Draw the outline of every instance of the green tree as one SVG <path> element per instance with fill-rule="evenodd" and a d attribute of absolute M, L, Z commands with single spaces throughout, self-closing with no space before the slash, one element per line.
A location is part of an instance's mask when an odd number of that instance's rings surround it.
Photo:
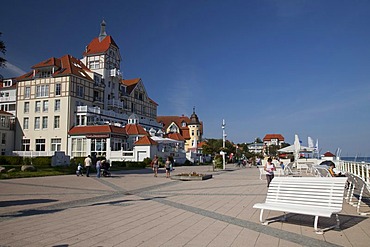
<path fill-rule="evenodd" d="M 255 140 L 256 143 L 263 143 L 263 142 L 260 137 L 257 137 Z"/>
<path fill-rule="evenodd" d="M 0 41 L 0 52 L 4 55 L 5 55 L 6 49 L 5 43 L 1 40 Z M 6 59 L 0 56 L 0 67 L 5 67 L 6 65 Z M 0 37 L 2 35 L 1 31 L 0 33 Z"/>
<path fill-rule="evenodd" d="M 203 151 L 202 149 L 203 154 L 207 154 L 212 155 L 218 154 L 221 150 L 222 146 L 222 140 L 220 139 L 207 139 L 205 145 L 203 145 Z"/>
<path fill-rule="evenodd" d="M 281 149 L 280 148 L 280 146 L 276 145 L 271 145 L 266 148 L 268 148 L 268 152 L 269 156 L 271 156 L 276 157 L 278 154 L 277 150 Z"/>

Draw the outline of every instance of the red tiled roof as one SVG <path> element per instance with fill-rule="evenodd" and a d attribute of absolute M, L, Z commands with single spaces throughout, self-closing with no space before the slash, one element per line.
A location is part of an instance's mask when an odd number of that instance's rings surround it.
<path fill-rule="evenodd" d="M 2 110 L 0 110 L 0 115 L 7 115 L 12 116 L 14 115 L 10 113 Z"/>
<path fill-rule="evenodd" d="M 120 82 L 126 86 L 126 91 L 129 95 L 133 91 L 136 86 L 141 80 L 140 78 L 137 78 L 133 79 L 124 79 Z"/>
<path fill-rule="evenodd" d="M 128 124 L 126 125 L 125 125 L 124 129 L 125 129 L 127 134 L 130 135 L 143 135 L 147 136 L 149 135 L 141 125 L 135 124 Z"/>
<path fill-rule="evenodd" d="M 324 153 L 323 156 L 326 157 L 334 157 L 336 156 L 332 153 L 328 151 L 329 152 Z"/>
<path fill-rule="evenodd" d="M 61 63 L 60 59 L 53 57 L 50 58 L 35 65 L 31 67 L 33 69 L 47 67 L 55 66 L 56 67 L 61 67 Z"/>
<path fill-rule="evenodd" d="M 148 136 L 143 136 L 143 137 L 139 139 L 139 140 L 134 143 L 134 145 L 158 145 L 156 144 L 158 143 L 153 140 Z"/>
<path fill-rule="evenodd" d="M 175 140 L 181 141 L 185 141 L 184 137 L 178 133 L 170 133 L 166 136 L 168 136 L 168 138 Z"/>
<path fill-rule="evenodd" d="M 178 127 L 180 129 L 180 133 L 183 137 L 186 141 L 186 139 L 190 139 L 190 135 L 188 125 L 190 123 L 190 119 L 186 116 L 157 116 L 157 122 L 162 123 L 163 123 L 164 129 L 167 129 L 170 125 L 171 123 L 175 123 Z M 204 123 L 200 122 L 200 126 L 199 128 L 201 132 L 202 134 L 203 132 L 203 124 Z M 187 126 L 183 127 L 182 128 L 182 123 L 185 122 Z"/>
<path fill-rule="evenodd" d="M 110 35 L 108 35 L 100 42 L 98 37 L 94 38 L 86 48 L 85 52 L 83 54 L 84 56 L 94 54 L 98 54 L 105 53 L 110 47 L 110 45 L 113 45 L 118 48 L 118 46 Z"/>
<path fill-rule="evenodd" d="M 279 141 L 283 141 L 285 140 L 283 136 L 280 134 L 266 134 L 264 138 L 263 137 L 263 141 L 269 141 L 273 139 L 278 139 Z"/>
<path fill-rule="evenodd" d="M 46 60 L 31 67 L 34 69 L 45 67 L 56 67 L 54 74 L 52 74 L 53 77 L 69 75 L 73 74 L 74 75 L 81 77 L 83 77 L 89 80 L 93 80 L 87 72 L 91 72 L 80 60 L 70 55 L 64 55 L 64 56 L 58 59 L 59 58 L 53 58 L 53 57 Z M 17 81 L 34 79 L 33 78 L 33 72 L 29 72 L 17 78 Z"/>
<path fill-rule="evenodd" d="M 107 134 L 112 133 L 116 134 L 127 135 L 127 134 L 124 128 L 119 127 L 111 125 L 89 125 L 87 126 L 76 126 L 70 129 L 68 133 L 70 135 L 75 135 L 94 134 Z"/>
<path fill-rule="evenodd" d="M 198 145 L 198 148 L 202 148 L 203 146 L 207 144 L 207 143 L 203 141 L 204 142 L 200 142 Z"/>

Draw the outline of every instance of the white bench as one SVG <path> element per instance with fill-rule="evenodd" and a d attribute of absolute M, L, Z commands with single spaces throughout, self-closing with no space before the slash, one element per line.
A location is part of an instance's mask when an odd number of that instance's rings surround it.
<path fill-rule="evenodd" d="M 338 213 L 342 210 L 344 190 L 347 179 L 346 177 L 292 177 L 275 177 L 270 184 L 265 203 L 258 203 L 253 206 L 253 208 L 261 209 L 260 216 L 260 222 L 265 225 L 276 220 L 268 221 L 263 221 L 263 214 L 264 210 L 271 210 L 284 212 L 283 220 L 287 220 L 285 213 L 291 213 L 309 215 L 315 216 L 314 225 L 315 232 L 322 235 L 324 231 L 335 227 L 339 228 L 339 220 Z M 337 224 L 334 226 L 320 231 L 317 227 L 319 217 L 326 217 L 330 218 L 332 214 L 336 215 Z"/>

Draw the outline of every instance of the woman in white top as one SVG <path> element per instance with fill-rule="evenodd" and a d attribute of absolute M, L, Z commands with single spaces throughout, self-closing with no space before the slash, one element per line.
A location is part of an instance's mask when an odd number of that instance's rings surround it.
<path fill-rule="evenodd" d="M 266 172 L 267 186 L 268 188 L 271 181 L 274 177 L 274 172 L 276 169 L 275 165 L 272 162 L 272 158 L 268 158 L 266 165 L 264 167 L 265 172 Z"/>

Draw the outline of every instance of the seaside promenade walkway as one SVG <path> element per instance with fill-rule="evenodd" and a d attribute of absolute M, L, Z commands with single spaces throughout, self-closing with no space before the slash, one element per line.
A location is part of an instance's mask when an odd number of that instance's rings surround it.
<path fill-rule="evenodd" d="M 0 180 L 0 246 L 38 246 L 53 246 L 58 247 L 83 246 L 167 246 L 171 247 L 182 246 L 261 246 L 265 247 L 274 246 L 288 247 L 299 246 L 351 246 L 355 247 L 370 246 L 370 217 L 357 215 L 353 207 L 344 202 L 343 210 L 340 214 L 341 231 L 330 230 L 321 235 L 314 234 L 312 216 L 288 214 L 287 222 L 277 222 L 264 226 L 259 223 L 259 210 L 252 208 L 255 203 L 264 201 L 267 190 L 265 180 L 260 180 L 258 168 L 237 168 L 231 163 L 225 171 L 212 172 L 212 168 L 208 166 L 177 167 L 173 174 L 192 171 L 214 175 L 212 179 L 201 181 L 178 181 L 165 178 L 163 169 L 157 178 L 153 176 L 151 169 L 119 172 L 108 178 L 78 177 L 74 175 L 6 180 Z M 335 216 L 330 219 L 320 217 L 319 226 L 324 227 L 335 224 Z M 281 212 L 271 212 L 267 211 L 264 216 L 269 217 L 280 216 Z"/>

